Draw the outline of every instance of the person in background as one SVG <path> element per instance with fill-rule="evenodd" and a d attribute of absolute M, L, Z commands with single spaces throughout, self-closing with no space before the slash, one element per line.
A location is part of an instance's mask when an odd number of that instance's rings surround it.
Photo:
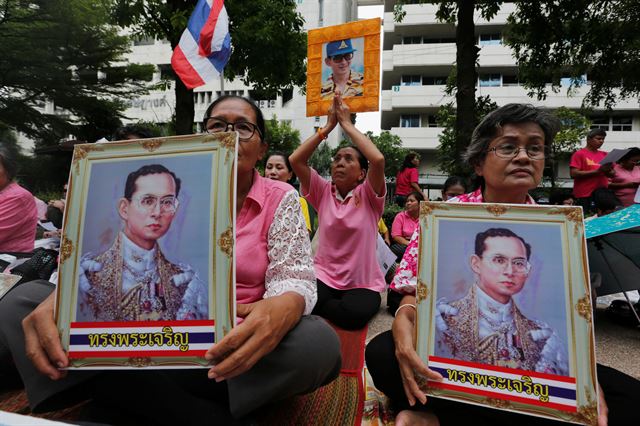
<path fill-rule="evenodd" d="M 281 152 L 274 152 L 269 155 L 265 164 L 264 176 L 270 179 L 288 183 L 293 186 L 296 178 L 289 161 L 288 156 Z M 307 229 L 311 234 L 312 231 L 312 224 L 308 204 L 303 197 L 299 197 L 300 204 L 305 221 Z"/>
<path fill-rule="evenodd" d="M 442 193 L 442 201 L 446 201 L 452 198 L 463 194 L 467 192 L 465 182 L 463 178 L 456 176 L 450 176 L 445 182 L 443 186 Z"/>
<path fill-rule="evenodd" d="M 571 157 L 569 165 L 570 169 L 570 175 L 574 180 L 574 184 L 573 193 L 576 198 L 576 204 L 582 206 L 586 216 L 593 211 L 593 200 L 592 195 L 595 190 L 599 188 L 607 188 L 608 184 L 608 177 L 613 176 L 613 164 L 600 165 L 600 161 L 606 157 L 607 152 L 599 150 L 604 142 L 606 135 L 606 131 L 599 128 L 591 130 L 587 135 L 586 143 L 586 147 L 575 152 Z"/>
<path fill-rule="evenodd" d="M 600 217 L 611 213 L 622 208 L 623 208 L 621 201 L 618 199 L 614 193 L 614 191 L 608 188 L 600 188 L 595 190 L 592 195 L 595 208 L 595 215 L 587 219 L 591 219 L 596 217 Z"/>
<path fill-rule="evenodd" d="M 609 189 L 613 190 L 615 195 L 620 201 L 623 207 L 627 207 L 634 204 L 634 198 L 640 184 L 640 149 L 635 147 L 630 149 L 627 153 L 614 164 L 613 168 L 615 175 L 609 179 Z"/>
<path fill-rule="evenodd" d="M 420 156 L 416 153 L 410 153 L 406 155 L 401 168 L 396 177 L 395 201 L 400 207 L 404 207 L 408 194 L 414 191 L 421 192 L 422 191 L 418 183 L 418 177 L 419 177 L 417 168 L 420 162 Z"/>
<path fill-rule="evenodd" d="M 388 228 L 385 223 L 383 218 L 381 217 L 379 221 L 378 222 L 378 231 L 387 245 L 387 246 L 391 246 L 391 242 L 390 233 Z"/>
<path fill-rule="evenodd" d="M 395 217 L 392 226 L 391 234 L 393 241 L 391 248 L 398 257 L 397 262 L 401 260 L 411 237 L 418 226 L 420 207 L 420 202 L 425 200 L 422 192 L 415 191 L 408 194 L 405 205 L 405 210 L 398 213 Z"/>
<path fill-rule="evenodd" d="M 112 141 L 128 140 L 139 139 L 144 139 L 153 137 L 153 132 L 148 128 L 144 126 L 136 124 L 130 124 L 117 128 L 112 137 Z"/>
<path fill-rule="evenodd" d="M 35 201 L 33 195 L 15 182 L 17 171 L 17 165 L 13 156 L 6 148 L 0 146 L 0 253 L 13 252 L 33 252 L 38 214 Z"/>
<path fill-rule="evenodd" d="M 575 200 L 572 194 L 565 191 L 561 190 L 554 192 L 550 195 L 549 204 L 554 205 L 559 205 L 572 206 L 575 204 Z"/>
<path fill-rule="evenodd" d="M 386 284 L 376 256 L 377 238 L 377 224 L 383 212 L 386 193 L 384 170 L 385 159 L 370 139 L 360 132 L 351 121 L 351 113 L 338 90 L 330 107 L 326 125 L 297 148 L 289 158 L 292 166 L 301 183 L 302 194 L 317 211 L 319 219 L 318 246 L 314 261 L 318 290 L 318 301 L 313 312 L 327 319 L 341 328 L 354 330 L 363 328 L 378 311 L 381 301 L 380 292 L 385 289 Z M 331 167 L 331 181 L 327 181 L 308 165 L 308 161 L 317 147 L 338 124 L 355 145 L 340 148 L 333 157 Z"/>

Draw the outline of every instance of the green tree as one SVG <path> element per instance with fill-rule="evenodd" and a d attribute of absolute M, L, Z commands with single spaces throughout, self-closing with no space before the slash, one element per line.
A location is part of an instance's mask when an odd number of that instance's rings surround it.
<path fill-rule="evenodd" d="M 40 144 L 52 143 L 69 134 L 91 141 L 112 132 L 119 125 L 125 98 L 147 91 L 145 80 L 151 79 L 153 69 L 151 65 L 127 64 L 122 57 L 129 49 L 129 38 L 119 35 L 115 27 L 109 25 L 108 2 L 96 0 L 0 0 L 0 97 L 0 124 L 24 133 Z M 47 101 L 52 101 L 57 109 L 56 113 L 43 113 L 42 109 Z"/>
<path fill-rule="evenodd" d="M 547 162 L 547 167 L 545 171 L 545 178 L 553 190 L 557 185 L 557 176 L 558 172 L 557 167 L 559 160 L 567 160 L 573 152 L 575 152 L 590 129 L 591 122 L 583 113 L 571 110 L 565 107 L 561 107 L 554 111 L 554 115 L 561 121 L 561 128 L 556 136 L 552 145 L 550 155 L 552 160 Z"/>
<path fill-rule="evenodd" d="M 286 122 L 279 122 L 276 116 L 274 114 L 271 119 L 266 121 L 266 141 L 269 146 L 269 152 L 274 152 L 278 151 L 283 153 L 289 155 L 300 145 L 300 132 L 296 129 L 292 128 L 290 123 Z"/>
<path fill-rule="evenodd" d="M 330 173 L 333 151 L 328 142 L 324 141 L 318 146 L 310 158 L 308 164 L 317 171 L 320 176 L 329 176 Z"/>
<path fill-rule="evenodd" d="M 268 98 L 285 89 L 291 89 L 295 86 L 303 86 L 306 80 L 304 61 L 306 57 L 306 36 L 303 29 L 304 21 L 297 11 L 295 0 L 226 0 L 225 6 L 229 16 L 233 51 L 225 70 L 225 76 L 230 79 L 238 77 L 247 85 L 251 85 L 258 98 Z M 132 30 L 136 35 L 168 40 L 173 48 L 177 46 L 194 6 L 195 1 L 179 0 L 110 0 L 113 2 L 112 13 L 117 23 Z M 178 77 L 176 80 L 175 90 L 176 98 L 176 134 L 188 134 L 193 132 L 194 104 L 192 91 L 187 89 Z"/>
<path fill-rule="evenodd" d="M 402 141 L 399 136 L 392 134 L 388 131 L 382 131 L 380 135 L 374 136 L 372 132 L 370 131 L 365 134 L 374 144 L 383 155 L 385 159 L 385 175 L 387 179 L 395 179 L 396 176 L 401 167 L 405 157 L 410 151 L 402 147 Z M 353 145 L 349 140 L 342 140 L 332 152 L 333 156 L 340 149 L 344 147 Z"/>
<path fill-rule="evenodd" d="M 588 77 L 589 89 L 583 105 L 595 106 L 602 103 L 609 109 L 620 99 L 638 96 L 640 92 L 640 39 L 640 3 L 636 0 L 563 0 L 544 0 L 533 2 L 517 1 L 517 9 L 508 19 L 506 42 L 512 48 L 519 67 L 519 78 L 540 100 L 545 98 L 551 82 L 552 91 L 560 91 L 562 78 L 569 78 L 571 82 L 569 90 L 585 84 L 584 75 Z"/>

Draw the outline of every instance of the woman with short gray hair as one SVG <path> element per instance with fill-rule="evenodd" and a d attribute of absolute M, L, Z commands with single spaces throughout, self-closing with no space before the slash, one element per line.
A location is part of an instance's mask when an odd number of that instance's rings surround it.
<path fill-rule="evenodd" d="M 33 252 L 37 220 L 37 210 L 33 195 L 14 181 L 17 171 L 17 166 L 13 156 L 6 147 L 0 146 L 0 253 L 13 252 Z"/>

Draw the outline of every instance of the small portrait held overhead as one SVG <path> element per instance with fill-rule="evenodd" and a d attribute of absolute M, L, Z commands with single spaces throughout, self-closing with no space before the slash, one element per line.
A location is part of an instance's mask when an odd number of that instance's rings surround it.
<path fill-rule="evenodd" d="M 380 19 L 376 18 L 334 26 L 310 30 L 308 34 L 307 99 L 307 116 L 327 115 L 331 102 L 338 91 L 352 113 L 378 110 L 380 53 Z"/>

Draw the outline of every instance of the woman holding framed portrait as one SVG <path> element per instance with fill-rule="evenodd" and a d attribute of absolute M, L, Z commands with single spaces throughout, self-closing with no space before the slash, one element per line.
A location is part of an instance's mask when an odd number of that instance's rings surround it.
<path fill-rule="evenodd" d="M 417 266 L 419 229 L 413 235 L 391 286 L 394 290 L 405 294 L 397 311 L 391 330 L 379 335 L 370 342 L 366 349 L 366 363 L 376 386 L 392 399 L 398 413 L 396 425 L 410 425 L 465 424 L 472 418 L 473 424 L 492 425 L 512 424 L 523 420 L 522 415 L 436 398 L 427 399 L 419 384 L 424 378 L 440 382 L 443 378 L 439 373 L 428 368 L 416 352 L 414 329 L 417 315 L 416 308 Z M 537 187 L 541 180 L 547 154 L 559 127 L 558 119 L 530 105 L 508 104 L 487 115 L 474 131 L 471 142 L 464 156 L 479 178 L 481 186 L 476 191 L 453 198 L 447 201 L 461 203 L 483 203 L 536 204 L 527 191 Z M 607 367 L 597 366 L 600 385 L 598 425 L 629 423 L 635 414 L 628 409 L 640 391 L 640 382 Z M 527 417 L 526 424 L 556 424 L 550 419 Z M 443 318 L 452 312 L 440 312 Z M 540 341 L 541 348 L 547 342 Z M 536 335 L 543 340 L 547 337 Z"/>

